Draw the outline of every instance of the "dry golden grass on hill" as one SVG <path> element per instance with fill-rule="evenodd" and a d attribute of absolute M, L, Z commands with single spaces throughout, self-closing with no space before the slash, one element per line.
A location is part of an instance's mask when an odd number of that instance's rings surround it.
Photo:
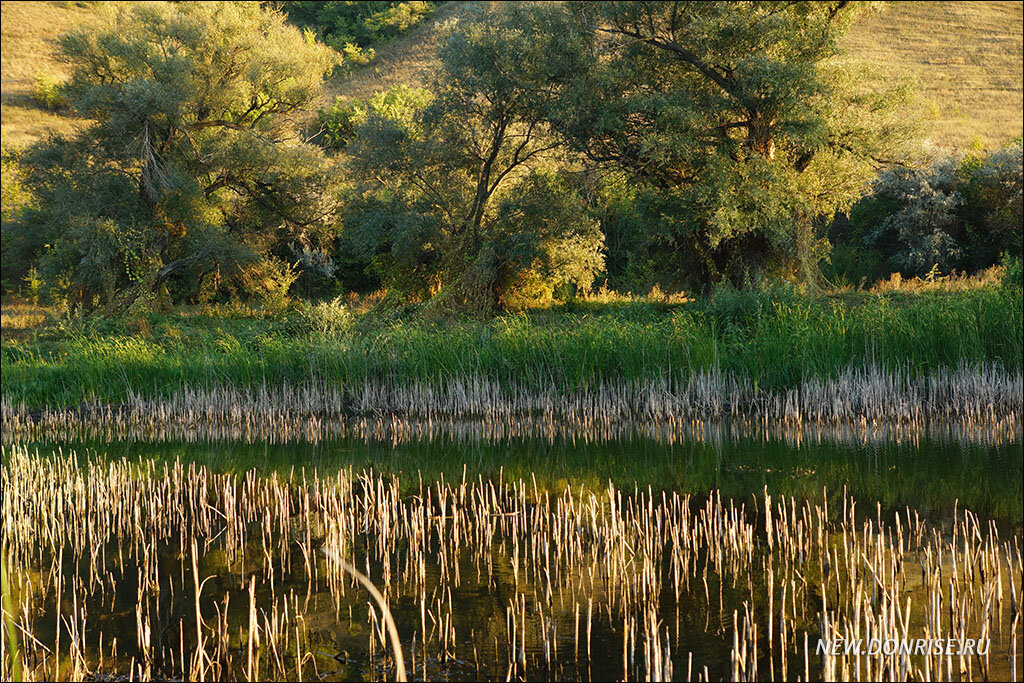
<path fill-rule="evenodd" d="M 844 42 L 852 56 L 873 62 L 892 72 L 909 74 L 920 79 L 933 119 L 928 125 L 932 144 L 947 149 L 965 149 L 977 143 L 993 149 L 1022 134 L 1022 32 L 1024 28 L 1024 4 L 1017 2 L 945 2 L 893 2 L 861 15 Z M 375 61 L 354 71 L 348 78 L 336 78 L 328 87 L 329 97 L 362 98 L 400 83 L 422 86 L 425 74 L 436 61 L 437 26 L 443 21 L 466 14 L 473 2 L 450 2 L 440 8 L 431 19 L 402 38 L 378 48 Z"/>
<path fill-rule="evenodd" d="M 908 73 L 920 79 L 925 97 L 934 108 L 935 120 L 930 122 L 931 140 L 937 146 L 948 149 L 965 149 L 978 142 L 989 148 L 997 147 L 1022 134 L 1022 33 L 1024 29 L 1024 5 L 1020 2 L 894 2 L 861 16 L 846 38 L 846 46 L 853 56 L 868 59 L 895 73 Z"/>
<path fill-rule="evenodd" d="M 447 21 L 465 16 L 478 2 L 466 2 L 454 1 L 445 3 L 438 7 L 428 20 L 410 30 L 408 34 L 374 47 L 376 57 L 367 65 L 355 67 L 349 75 L 339 75 L 332 79 L 325 89 L 325 97 L 331 102 L 338 95 L 344 100 L 365 98 L 397 85 L 424 86 L 428 81 L 428 74 L 437 64 L 436 50 L 439 37 L 439 29 Z"/>
<path fill-rule="evenodd" d="M 1024 29 L 1022 2 L 915 2 L 887 3 L 881 10 L 866 13 L 858 21 L 845 41 L 853 57 L 869 59 L 893 73 L 908 73 L 919 77 L 934 112 L 930 136 L 935 145 L 949 149 L 964 149 L 976 143 L 995 148 L 1022 133 L 1022 33 Z M 3 42 L 2 53 L 2 123 L 4 144 L 22 145 L 37 139 L 48 130 L 70 128 L 71 120 L 40 108 L 30 97 L 38 72 L 62 76 L 67 68 L 54 60 L 52 39 L 93 10 L 71 2 L 6 2 L 2 3 Z M 430 19 L 404 36 L 377 47 L 374 61 L 328 83 L 324 101 L 365 97 L 398 84 L 423 85 L 430 69 L 436 62 L 437 28 L 447 20 L 465 15 L 476 2 L 448 2 L 439 7 Z"/>
<path fill-rule="evenodd" d="M 93 10 L 70 2 L 41 2 L 5 1 L 0 4 L 2 11 L 2 71 L 2 127 L 4 144 L 23 145 L 38 139 L 51 130 L 63 131 L 71 129 L 74 125 L 71 119 L 44 109 L 31 98 L 37 75 L 43 73 L 60 79 L 67 75 L 67 67 L 54 58 L 53 38 L 73 26 Z"/>

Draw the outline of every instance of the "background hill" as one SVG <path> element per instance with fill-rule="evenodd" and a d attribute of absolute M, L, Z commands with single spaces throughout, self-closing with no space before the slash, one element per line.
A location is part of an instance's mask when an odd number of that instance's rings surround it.
<path fill-rule="evenodd" d="M 872 61 L 895 73 L 909 73 L 918 77 L 923 85 L 923 94 L 932 105 L 931 139 L 937 146 L 958 150 L 979 142 L 989 148 L 999 146 L 1022 134 L 1022 34 L 1024 27 L 1021 2 L 895 2 L 886 4 L 880 11 L 863 14 L 846 37 L 846 45 L 851 55 Z"/>
<path fill-rule="evenodd" d="M 2 11 L 2 68 L 0 74 L 2 82 L 2 130 L 4 143 L 14 145 L 26 144 L 37 139 L 49 130 L 67 130 L 72 124 L 68 118 L 46 110 L 34 102 L 31 97 L 37 75 L 43 73 L 62 79 L 67 73 L 67 67 L 54 59 L 53 39 L 92 11 L 86 3 L 79 4 L 60 2 L 31 2 L 5 1 L 0 4 Z"/>
<path fill-rule="evenodd" d="M 939 148 L 962 149 L 977 145 L 994 148 L 1022 134 L 1022 93 L 1024 6 L 1019 2 L 905 2 L 888 4 L 880 10 L 863 14 L 847 37 L 846 44 L 852 56 L 872 61 L 893 73 L 909 73 L 919 78 L 931 108 L 930 138 Z M 59 77 L 65 74 L 65 67 L 54 59 L 52 39 L 91 11 L 88 3 L 54 2 L 2 2 L 2 127 L 4 144 L 20 145 L 33 141 L 49 130 L 66 129 L 72 125 L 68 119 L 44 109 L 30 99 L 36 76 L 42 72 Z M 349 76 L 332 79 L 325 97 L 362 98 L 400 83 L 421 84 L 433 63 L 439 25 L 466 13 L 475 2 L 450 2 L 440 6 L 428 21 L 412 29 L 408 34 L 376 47 L 376 58 L 368 65 L 355 68 Z"/>

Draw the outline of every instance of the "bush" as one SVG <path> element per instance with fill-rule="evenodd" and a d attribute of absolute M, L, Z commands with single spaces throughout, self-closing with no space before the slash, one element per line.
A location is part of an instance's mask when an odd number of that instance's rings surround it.
<path fill-rule="evenodd" d="M 313 249 L 305 245 L 300 248 L 293 245 L 291 250 L 295 259 L 298 276 L 296 281 L 292 288 L 293 293 L 298 293 L 305 298 L 318 297 L 333 291 L 336 284 L 334 277 L 338 269 L 334 258 L 324 251 Z"/>
<path fill-rule="evenodd" d="M 970 159 L 962 166 L 960 191 L 963 197 L 962 217 L 967 231 L 965 249 L 971 260 L 963 266 L 973 270 L 981 269 L 999 261 L 1005 252 L 1020 259 L 1024 247 L 1022 223 L 1022 147 L 1018 141 L 981 159 Z"/>
<path fill-rule="evenodd" d="M 401 35 L 427 18 L 434 10 L 436 3 L 419 1 L 391 2 L 328 2 L 290 1 L 282 3 L 282 8 L 294 23 L 314 29 L 324 42 L 349 56 L 358 54 L 370 45 Z M 368 56 L 372 57 L 371 49 Z"/>
<path fill-rule="evenodd" d="M 862 287 L 874 282 L 886 274 L 887 259 L 883 253 L 862 244 L 846 243 L 834 244 L 830 252 L 827 260 L 822 267 L 822 275 L 835 287 L 849 286 Z"/>
<path fill-rule="evenodd" d="M 1004 288 L 1011 289 L 1015 288 L 1019 289 L 1024 287 L 1024 261 L 1018 256 L 1012 256 L 1004 253 L 1002 262 L 1003 268 L 1003 274 L 1001 284 Z"/>
<path fill-rule="evenodd" d="M 888 254 L 887 265 L 891 271 L 922 277 L 933 271 L 948 273 L 954 270 L 976 272 L 995 265 L 1004 251 L 1020 257 L 1022 248 L 1022 148 L 1019 140 L 984 157 L 943 158 L 922 169 L 895 167 L 882 172 L 873 184 L 872 192 L 850 212 L 851 225 L 846 246 Z"/>
<path fill-rule="evenodd" d="M 131 297 L 157 291 L 164 303 L 211 301 L 234 293 L 256 298 L 269 309 L 281 308 L 295 276 L 277 262 L 295 242 L 317 250 L 334 245 L 339 227 L 336 219 L 337 177 L 321 149 L 297 139 L 308 107 L 320 101 L 323 81 L 339 60 L 331 49 L 308 41 L 280 15 L 257 3 L 142 3 L 97 10 L 96 19 L 59 36 L 57 57 L 71 68 L 67 84 L 59 87 L 41 79 L 40 96 L 52 103 L 51 93 L 66 95 L 81 124 L 65 135 L 45 137 L 25 150 L 18 159 L 32 200 L 3 231 L 4 279 L 12 278 L 6 267 L 21 253 L 21 278 L 35 264 L 49 296 L 87 307 L 110 306 L 111 313 L 125 310 Z"/>
<path fill-rule="evenodd" d="M 388 90 L 379 92 L 365 101 L 346 101 L 339 97 L 332 105 L 318 112 L 318 126 L 320 130 L 316 138 L 321 145 L 329 149 L 342 150 L 356 137 L 356 130 L 372 114 L 410 125 L 415 113 L 420 110 L 429 103 L 432 94 L 427 90 L 400 84 Z"/>
<path fill-rule="evenodd" d="M 36 77 L 32 98 L 41 106 L 48 110 L 53 111 L 66 107 L 68 103 L 63 91 L 62 83 L 50 75 L 40 72 Z"/>
<path fill-rule="evenodd" d="M 868 246 L 880 248 L 889 253 L 893 269 L 905 274 L 924 275 L 935 266 L 946 272 L 957 266 L 963 254 L 963 231 L 960 215 L 963 201 L 958 189 L 958 163 L 951 159 L 942 159 L 925 170 L 897 167 L 883 172 L 874 185 L 874 192 L 896 208 L 892 213 L 882 216 L 879 224 L 868 233 L 865 241 Z"/>
<path fill-rule="evenodd" d="M 302 331 L 328 337 L 340 336 L 351 328 L 355 319 L 348 307 L 342 301 L 340 296 L 333 300 L 319 303 L 300 302 L 297 309 Z"/>

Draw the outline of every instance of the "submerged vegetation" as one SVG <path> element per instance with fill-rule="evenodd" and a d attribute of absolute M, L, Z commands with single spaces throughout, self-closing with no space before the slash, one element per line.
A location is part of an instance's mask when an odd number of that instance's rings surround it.
<path fill-rule="evenodd" d="M 947 534 L 909 510 L 884 511 L 833 491 L 806 502 L 762 492 L 744 500 L 633 490 L 539 489 L 535 481 L 511 478 L 422 481 L 404 495 L 396 478 L 371 471 L 324 474 L 302 468 L 278 476 L 220 473 L 194 463 L 87 459 L 68 454 L 34 458 L 19 448 L 4 454 L 2 509 L 15 619 L 22 637 L 21 665 L 35 677 L 79 679 L 121 670 L 138 679 L 186 677 L 201 680 L 323 677 L 414 678 L 516 679 L 541 677 L 649 680 L 755 680 L 765 677 L 842 680 L 928 679 L 939 673 L 967 681 L 1016 676 L 1023 572 L 1019 535 L 1011 541 L 969 511 L 957 510 Z M 922 637 L 966 639 L 980 636 L 984 642 L 967 654 L 883 650 L 865 655 L 815 650 L 818 637 L 903 639 Z M 355 582 L 353 568 L 371 578 L 391 608 L 367 600 Z M 392 614 L 403 644 L 387 640 Z M 710 643 L 697 644 L 688 637 L 697 630 L 709 633 Z"/>

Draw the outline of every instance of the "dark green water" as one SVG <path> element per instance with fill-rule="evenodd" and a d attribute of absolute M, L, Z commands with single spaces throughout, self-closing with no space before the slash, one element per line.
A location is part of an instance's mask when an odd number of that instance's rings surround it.
<path fill-rule="evenodd" d="M 395 473 L 410 496 L 423 481 L 472 479 L 535 480 L 541 490 L 606 489 L 610 480 L 624 493 L 636 489 L 694 494 L 696 500 L 712 490 L 739 501 L 762 497 L 763 492 L 813 501 L 845 491 L 871 516 L 879 503 L 887 511 L 911 508 L 942 528 L 955 509 L 970 509 L 1012 535 L 1021 533 L 1024 476 L 1020 440 L 998 443 L 922 435 L 911 439 L 868 442 L 846 437 L 778 438 L 719 432 L 670 444 L 641 437 L 597 444 L 566 440 L 508 440 L 497 443 L 444 437 L 403 443 L 350 439 L 290 444 L 217 442 L 133 441 L 63 443 L 61 448 L 87 458 L 197 462 L 219 472 L 285 473 L 302 469 L 323 475 L 346 469 Z M 460 558 L 464 580 L 450 592 L 458 641 L 452 660 L 427 659 L 430 677 L 454 680 L 504 679 L 508 671 L 503 631 L 509 595 L 515 595 L 504 547 L 492 550 L 503 569 L 489 579 L 469 557 Z M 296 556 L 272 590 L 261 581 L 259 602 L 272 602 L 271 594 L 305 596 L 303 606 L 326 680 L 364 680 L 388 675 L 368 652 L 369 629 L 366 596 L 354 590 L 338 609 L 326 591 L 307 593 Z M 705 667 L 713 678 L 728 677 L 734 612 L 746 595 L 725 577 L 709 575 L 711 601 L 700 591 L 664 600 L 659 614 L 672 638 L 675 679 L 682 680 L 692 659 L 694 676 Z M 557 621 L 559 654 L 552 666 L 534 635 L 525 646 L 528 679 L 604 680 L 639 677 L 640 669 L 623 671 L 622 623 L 610 612 L 595 617 L 592 654 L 576 652 L 572 628 L 574 600 L 560 595 L 546 618 Z M 248 596 L 242 580 L 225 567 L 216 542 L 200 557 L 199 574 L 212 577 L 204 592 L 204 614 L 213 613 L 227 596 L 232 607 L 232 623 L 245 624 Z M 87 643 L 120 633 L 126 654 L 135 631 L 136 582 L 122 576 L 113 597 L 99 599 L 88 612 L 106 614 L 95 621 Z M 170 590 L 170 583 L 152 603 L 158 631 L 170 650 L 180 650 L 179 628 L 189 629 L 191 603 L 187 592 Z M 419 601 L 398 589 L 391 607 L 408 650 L 421 619 Z M 162 560 L 169 577 L 175 574 L 183 549 L 168 545 Z M 37 636 L 44 642 L 54 639 L 52 610 L 45 611 Z M 175 662 L 163 662 L 155 671 L 168 676 L 182 675 Z M 367 561 L 357 548 L 371 540 L 359 538 L 354 544 L 356 565 Z M 794 655 L 789 674 L 802 671 L 803 657 Z M 31 444 L 42 456 L 54 450 L 52 444 Z M 437 577 L 437 565 L 427 566 L 428 576 Z M 532 606 L 527 620 L 538 624 Z M 519 592 L 537 590 L 521 584 Z"/>
<path fill-rule="evenodd" d="M 761 495 L 766 486 L 770 494 L 817 500 L 824 489 L 838 494 L 844 490 L 857 501 L 892 508 L 909 507 L 934 520 L 960 508 L 1011 526 L 1019 526 L 1024 518 L 1024 469 L 1020 440 L 996 444 L 924 435 L 900 441 L 886 440 L 871 443 L 823 434 L 814 439 L 716 434 L 667 444 L 640 437 L 616 442 L 588 443 L 559 440 L 511 440 L 495 443 L 438 437 L 429 440 L 397 444 L 372 440 L 340 439 L 316 443 L 270 444 L 233 441 L 194 442 L 166 441 L 157 443 L 138 441 L 63 443 L 63 449 L 117 458 L 196 461 L 216 471 L 286 471 L 303 467 L 329 473 L 342 468 L 365 469 L 396 474 L 410 487 L 420 480 L 475 478 L 534 478 L 548 490 L 564 490 L 566 485 L 604 490 L 611 479 L 622 490 L 635 486 L 697 495 L 718 489 L 724 497 L 741 498 Z M 32 444 L 42 453 L 52 451 L 52 444 Z"/>

